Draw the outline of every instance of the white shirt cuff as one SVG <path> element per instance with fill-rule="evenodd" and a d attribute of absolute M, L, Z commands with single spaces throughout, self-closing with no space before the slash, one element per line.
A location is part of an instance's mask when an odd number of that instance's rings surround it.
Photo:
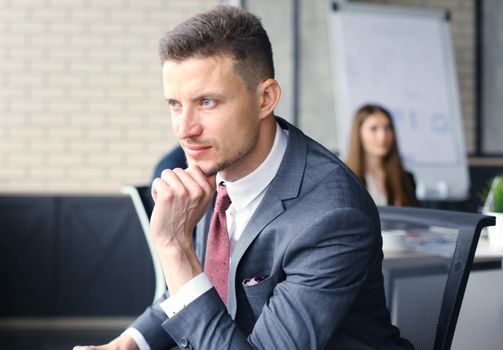
<path fill-rule="evenodd" d="M 150 347 L 141 333 L 135 328 L 129 327 L 122 333 L 129 336 L 135 341 L 138 346 L 140 350 L 150 350 Z"/>
<path fill-rule="evenodd" d="M 173 316 L 200 296 L 213 287 L 206 274 L 202 272 L 182 286 L 176 294 L 172 295 L 164 301 L 160 303 L 160 306 L 169 318 Z"/>

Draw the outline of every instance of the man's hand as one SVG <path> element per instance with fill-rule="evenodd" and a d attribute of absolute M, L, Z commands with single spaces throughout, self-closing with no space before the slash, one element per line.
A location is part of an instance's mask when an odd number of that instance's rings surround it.
<path fill-rule="evenodd" d="M 184 170 L 178 168 L 173 170 L 165 169 L 160 178 L 155 179 L 152 185 L 152 194 L 155 204 L 150 222 L 150 226 L 152 238 L 163 267 L 170 294 L 174 295 L 180 287 L 198 274 L 202 272 L 202 268 L 195 254 L 193 245 L 192 234 L 196 225 L 206 212 L 215 190 L 215 176 L 207 177 L 198 166 L 191 166 Z"/>
<path fill-rule="evenodd" d="M 118 337 L 107 344 L 99 346 L 75 346 L 72 350 L 139 350 L 139 348 L 135 341 L 131 337 L 123 334 Z"/>

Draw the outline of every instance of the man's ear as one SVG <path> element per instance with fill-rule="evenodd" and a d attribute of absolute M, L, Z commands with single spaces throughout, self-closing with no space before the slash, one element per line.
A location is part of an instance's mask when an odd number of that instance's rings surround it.
<path fill-rule="evenodd" d="M 260 81 L 257 91 L 259 95 L 260 107 L 260 119 L 263 119 L 267 117 L 272 114 L 279 101 L 281 94 L 281 89 L 277 81 L 271 78 L 269 78 L 261 82 Z"/>

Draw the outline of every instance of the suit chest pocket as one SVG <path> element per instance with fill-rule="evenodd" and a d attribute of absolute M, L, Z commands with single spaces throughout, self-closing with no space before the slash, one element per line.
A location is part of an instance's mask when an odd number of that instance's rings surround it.
<path fill-rule="evenodd" d="M 275 280 L 271 277 L 269 277 L 254 285 L 242 285 L 252 311 L 256 319 L 261 314 L 263 307 L 267 301 L 272 295 L 275 284 Z"/>

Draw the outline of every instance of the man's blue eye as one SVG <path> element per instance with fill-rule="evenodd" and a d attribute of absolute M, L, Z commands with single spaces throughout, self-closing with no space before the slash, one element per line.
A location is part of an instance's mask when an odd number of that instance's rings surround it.
<path fill-rule="evenodd" d="M 171 108 L 175 108 L 179 105 L 178 104 L 176 101 L 170 100 L 171 101 L 167 101 L 167 105 Z"/>
<path fill-rule="evenodd" d="M 207 106 L 208 106 L 212 105 L 214 101 L 211 99 L 203 99 L 202 101 L 202 105 Z"/>

